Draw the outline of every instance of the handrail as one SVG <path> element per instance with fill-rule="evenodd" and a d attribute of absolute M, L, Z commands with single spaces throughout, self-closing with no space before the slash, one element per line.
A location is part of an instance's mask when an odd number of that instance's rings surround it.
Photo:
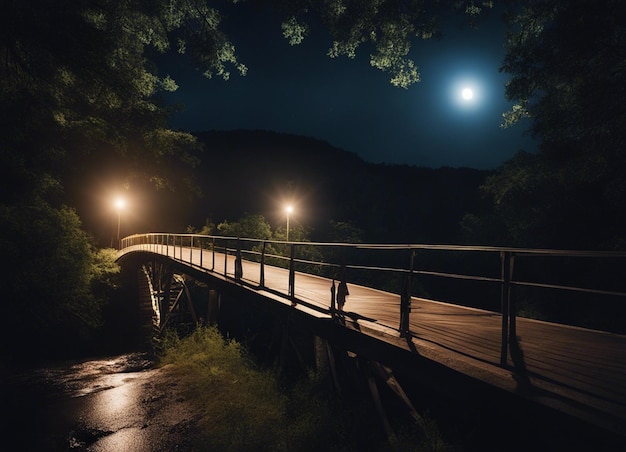
<path fill-rule="evenodd" d="M 554 259 L 599 259 L 606 261 L 626 259 L 626 252 L 513 248 L 509 247 L 420 244 L 373 244 L 351 243 L 297 242 L 196 234 L 147 233 L 128 236 L 121 240 L 122 249 L 137 245 L 147 245 L 150 250 L 193 266 L 194 253 L 199 253 L 200 267 L 215 272 L 216 252 L 224 254 L 224 277 L 235 280 L 242 284 L 253 285 L 242 277 L 241 261 L 257 262 L 260 266 L 258 288 L 272 292 L 291 301 L 334 316 L 341 311 L 343 304 L 341 285 L 348 282 L 378 288 L 400 295 L 400 325 L 394 328 L 402 335 L 411 334 L 408 321 L 411 310 L 411 296 L 416 297 L 426 278 L 470 282 L 482 285 L 500 285 L 499 310 L 489 309 L 502 315 L 500 365 L 506 365 L 510 344 L 516 341 L 517 298 L 513 296 L 512 289 L 544 289 L 564 292 L 622 298 L 626 297 L 626 285 L 621 278 L 616 278 L 618 287 L 586 287 L 581 280 L 577 284 L 537 280 L 548 276 L 534 274 L 542 266 L 536 264 L 537 259 L 551 258 L 550 270 L 558 276 L 569 276 L 565 262 L 555 263 Z M 333 280 L 329 305 L 324 309 L 296 297 L 296 272 L 317 274 Z M 435 265 L 439 260 L 425 256 L 429 253 L 452 253 L 456 259 L 442 260 L 446 266 L 460 263 L 458 256 L 472 255 L 480 263 L 462 271 L 451 271 L 446 269 L 426 268 L 427 264 Z M 270 287 L 266 287 L 264 275 L 267 263 L 288 268 L 287 294 Z M 473 293 L 475 298 L 493 293 L 477 285 L 471 292 L 463 292 L 467 298 Z M 203 262 L 203 251 L 211 251 L 212 262 Z M 228 269 L 228 256 L 235 256 L 234 268 Z M 533 265 L 523 265 L 527 259 L 533 260 Z M 490 262 L 480 262 L 479 255 L 483 261 L 490 257 Z M 340 285 L 335 289 L 335 281 Z M 625 268 L 623 264 L 616 268 Z M 316 252 L 319 258 L 314 258 Z"/>

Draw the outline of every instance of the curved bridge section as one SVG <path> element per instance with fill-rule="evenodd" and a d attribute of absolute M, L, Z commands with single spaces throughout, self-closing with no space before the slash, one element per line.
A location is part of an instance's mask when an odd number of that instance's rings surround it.
<path fill-rule="evenodd" d="M 144 327 L 141 335 L 144 340 L 160 336 L 166 328 L 171 327 L 179 330 L 190 331 L 198 324 L 210 320 L 206 317 L 207 301 L 203 300 L 203 307 L 198 306 L 198 302 L 191 294 L 189 283 L 193 284 L 194 280 L 188 276 L 189 272 L 172 260 L 166 257 L 147 252 L 137 252 L 119 256 L 118 262 L 124 270 L 126 285 L 132 287 L 135 291 L 132 297 L 137 300 L 137 309 L 135 313 L 135 323 Z M 199 308 L 203 311 L 197 312 Z"/>
<path fill-rule="evenodd" d="M 220 293 L 233 290 L 305 317 L 319 334 L 343 342 L 345 348 L 388 364 L 409 362 L 438 375 L 457 375 L 504 390 L 519 397 L 562 411 L 622 435 L 626 428 L 626 329 L 622 319 L 607 312 L 625 313 L 626 288 L 619 270 L 624 268 L 625 253 L 431 245 L 379 245 L 265 241 L 261 240 L 187 234 L 139 234 L 122 239 L 119 263 L 135 262 L 149 294 L 142 304 L 150 307 L 155 329 L 163 329 L 171 319 L 194 323 L 210 316 L 220 301 Z M 190 275 L 208 282 L 213 294 L 201 308 L 192 300 L 183 275 Z M 527 318 L 519 313 L 532 314 L 533 303 L 551 307 L 560 323 Z M 589 322 L 588 327 L 564 324 L 570 318 Z M 573 316 L 575 308 L 589 315 Z M 592 324 L 593 318 L 604 319 Z"/>

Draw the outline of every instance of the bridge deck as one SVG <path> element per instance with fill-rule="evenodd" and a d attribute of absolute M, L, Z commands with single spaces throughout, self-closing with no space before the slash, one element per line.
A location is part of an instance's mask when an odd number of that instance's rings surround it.
<path fill-rule="evenodd" d="M 482 381 L 567 412 L 617 432 L 626 432 L 626 336 L 522 318 L 517 318 L 517 334 L 523 355 L 522 369 L 510 359 L 505 367 L 500 366 L 501 317 L 499 313 L 417 298 L 412 298 L 412 310 L 410 317 L 411 347 L 422 356 Z M 356 324 L 366 334 L 372 334 L 409 350 L 408 341 L 399 339 L 398 333 L 400 305 L 399 295 L 348 283 L 349 293 L 344 309 L 348 326 Z M 329 309 L 331 279 L 296 272 L 295 281 L 295 298 L 324 309 Z M 234 277 L 234 257 L 216 253 L 213 261 L 211 252 L 203 250 L 201 266 L 219 277 Z M 265 286 L 286 296 L 288 292 L 288 270 L 265 265 Z M 253 287 L 260 284 L 260 264 L 243 260 L 243 283 Z M 190 256 L 188 248 L 183 251 L 182 260 L 198 268 L 201 264 L 200 252 L 196 249 Z M 520 386 L 519 370 L 525 370 L 527 385 Z M 181 260 L 180 256 L 170 248 L 169 256 Z M 128 248 L 125 252 L 142 249 L 141 244 Z M 287 298 L 274 297 L 278 301 L 291 304 Z M 322 317 L 329 315 L 309 310 L 312 314 Z M 307 309 L 296 303 L 295 309 Z"/>

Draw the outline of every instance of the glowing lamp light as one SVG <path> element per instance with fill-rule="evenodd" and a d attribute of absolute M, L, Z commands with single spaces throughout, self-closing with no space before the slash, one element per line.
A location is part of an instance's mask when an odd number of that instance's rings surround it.
<path fill-rule="evenodd" d="M 115 209 L 119 211 L 125 208 L 126 204 L 126 201 L 122 198 L 117 198 L 114 203 Z"/>

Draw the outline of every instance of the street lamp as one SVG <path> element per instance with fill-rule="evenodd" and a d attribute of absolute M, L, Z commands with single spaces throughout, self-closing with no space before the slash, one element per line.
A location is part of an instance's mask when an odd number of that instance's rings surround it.
<path fill-rule="evenodd" d="M 289 241 L 289 232 L 290 226 L 289 222 L 290 218 L 290 214 L 293 212 L 293 208 L 291 205 L 287 205 L 285 209 L 286 213 L 286 241 Z"/>
<path fill-rule="evenodd" d="M 120 229 L 121 215 L 121 211 L 125 208 L 126 204 L 126 201 L 122 198 L 117 198 L 114 204 L 117 211 L 117 244 L 119 250 L 121 244 L 120 241 Z"/>

